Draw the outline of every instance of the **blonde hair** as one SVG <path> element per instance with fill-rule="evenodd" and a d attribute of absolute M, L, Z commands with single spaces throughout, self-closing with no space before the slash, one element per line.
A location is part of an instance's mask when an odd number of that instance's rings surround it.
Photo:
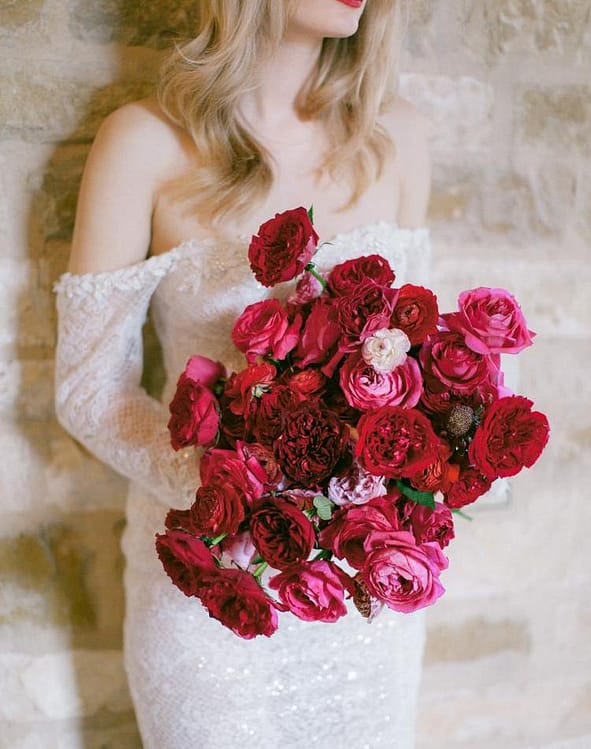
<path fill-rule="evenodd" d="M 293 3 L 276 0 L 199 0 L 197 15 L 197 35 L 193 40 L 176 47 L 163 63 L 156 92 L 160 106 L 170 119 L 189 133 L 197 148 L 197 165 L 190 172 L 173 181 L 170 186 L 204 226 L 214 229 L 223 217 L 243 215 L 265 199 L 273 183 L 273 169 L 271 155 L 237 116 L 237 104 L 244 91 L 256 88 L 258 68 L 264 61 L 270 59 L 284 37 Z M 378 122 L 378 116 L 387 110 L 395 95 L 399 25 L 396 21 L 397 0 L 371 0 L 364 11 L 357 33 L 350 38 L 324 39 L 317 66 L 297 96 L 296 109 L 302 120 L 319 120 L 325 125 L 331 146 L 318 169 L 337 180 L 346 169 L 346 178 L 351 188 L 349 201 L 339 209 L 345 210 L 355 203 L 372 182 L 380 177 L 384 161 L 394 145 L 386 131 Z"/>

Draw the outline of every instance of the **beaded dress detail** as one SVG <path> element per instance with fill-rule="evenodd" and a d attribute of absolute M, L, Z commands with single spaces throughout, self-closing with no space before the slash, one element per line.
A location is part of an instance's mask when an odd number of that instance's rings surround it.
<path fill-rule="evenodd" d="M 56 412 L 63 427 L 96 456 L 130 480 L 123 548 L 126 558 L 125 666 L 145 749 L 307 749 L 314 746 L 323 749 L 412 749 L 425 634 L 425 610 L 408 615 L 386 610 L 371 625 L 354 610 L 334 624 L 304 623 L 289 615 L 280 615 L 278 630 L 272 637 L 243 641 L 209 616 L 198 601 L 186 598 L 167 578 L 155 553 L 154 534 L 162 531 L 166 507 L 189 507 L 198 484 L 198 452 L 191 450 L 172 451 L 167 428 L 168 404 L 188 357 L 197 353 L 225 363 L 229 372 L 245 364 L 231 342 L 232 325 L 245 306 L 268 296 L 283 296 L 286 284 L 269 291 L 257 282 L 250 269 L 247 254 L 248 237 L 232 242 L 188 240 L 166 253 L 118 270 L 78 275 L 64 273 L 55 286 L 59 319 L 56 359 Z M 396 274 L 395 285 L 429 283 L 430 246 L 428 229 L 405 230 L 383 221 L 338 235 L 320 246 L 314 260 L 320 272 L 355 256 L 379 253 L 389 260 Z M 150 303 L 168 377 L 161 402 L 149 396 L 140 386 L 142 363 L 142 329 Z"/>

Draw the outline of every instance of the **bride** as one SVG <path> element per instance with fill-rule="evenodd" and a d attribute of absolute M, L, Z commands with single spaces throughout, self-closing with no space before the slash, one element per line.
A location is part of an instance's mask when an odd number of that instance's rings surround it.
<path fill-rule="evenodd" d="M 430 238 L 424 224 L 430 186 L 426 120 L 409 104 L 395 95 L 394 74 L 399 24 L 396 2 L 385 0 L 199 0 L 196 38 L 170 53 L 154 96 L 120 107 L 103 121 L 88 158 L 80 191 L 69 269 L 56 284 L 59 323 L 56 371 L 56 410 L 61 424 L 92 453 L 130 479 L 124 547 L 126 558 L 125 664 L 145 749 L 324 748 L 412 749 L 425 632 L 424 609 L 408 616 L 387 610 L 370 625 L 354 612 L 331 625 L 284 620 L 275 636 L 244 642 L 209 617 L 198 602 L 184 597 L 165 576 L 154 549 L 154 534 L 162 530 L 165 508 L 191 505 L 198 482 L 197 453 L 170 449 L 167 405 L 187 358 L 196 352 L 239 369 L 229 333 L 243 307 L 263 297 L 248 265 L 247 242 L 263 221 L 288 208 L 313 205 L 322 245 L 314 261 L 321 271 L 348 258 L 379 251 L 396 270 L 397 283 L 427 283 Z M 168 380 L 161 403 L 141 389 L 142 327 L 150 305 L 161 342 Z"/>

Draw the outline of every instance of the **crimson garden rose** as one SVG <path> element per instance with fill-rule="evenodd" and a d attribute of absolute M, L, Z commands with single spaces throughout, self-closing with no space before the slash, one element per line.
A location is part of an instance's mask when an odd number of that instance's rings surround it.
<path fill-rule="evenodd" d="M 439 449 L 439 441 L 427 417 L 415 409 L 406 409 L 399 406 L 385 406 L 362 415 L 357 426 L 359 438 L 355 448 L 355 453 L 361 465 L 370 473 L 396 479 L 411 477 L 433 463 L 437 460 Z"/>
<path fill-rule="evenodd" d="M 202 583 L 203 577 L 207 572 L 215 571 L 216 567 L 211 554 L 204 542 L 181 530 L 167 530 L 165 534 L 156 534 L 156 547 L 157 553 L 166 573 L 173 583 L 187 596 L 195 596 Z"/>
<path fill-rule="evenodd" d="M 427 384 L 433 391 L 450 389 L 453 393 L 463 394 L 469 394 L 492 378 L 496 379 L 497 361 L 492 358 L 475 352 L 467 346 L 462 334 L 454 332 L 441 331 L 427 337 L 421 348 L 419 356 L 420 362 L 423 368 Z"/>
<path fill-rule="evenodd" d="M 329 477 L 339 462 L 346 454 L 349 442 L 349 431 L 343 422 L 320 402 L 309 401 L 299 404 L 292 412 L 285 415 L 283 430 L 276 440 L 274 448 L 277 457 L 285 474 L 300 484 L 306 486 L 316 486 Z"/>
<path fill-rule="evenodd" d="M 170 433 L 172 447 L 175 450 L 194 445 L 208 446 L 214 442 L 219 428 L 219 407 L 216 397 L 208 387 L 182 373 L 178 380 L 175 394 L 169 405 L 170 417 L 167 427 Z"/>
<path fill-rule="evenodd" d="M 271 287 L 281 282 L 288 281 L 300 274 L 311 260 L 316 249 L 319 238 L 310 220 L 306 208 L 300 207 L 295 209 L 276 214 L 274 218 L 269 220 L 261 225 L 257 235 L 253 236 L 249 247 L 248 254 L 251 268 L 257 280 L 266 287 Z"/>
<path fill-rule="evenodd" d="M 422 544 L 426 542 L 437 542 L 441 548 L 446 547 L 455 536 L 453 518 L 450 510 L 447 506 L 440 502 L 435 502 L 435 509 L 423 505 L 415 504 L 410 517 L 413 533 L 418 544 Z"/>
<path fill-rule="evenodd" d="M 402 329 L 406 334 L 413 346 L 422 343 L 428 335 L 435 332 L 439 314 L 436 296 L 428 289 L 410 284 L 405 284 L 400 288 L 390 322 L 391 326 Z"/>
<path fill-rule="evenodd" d="M 346 590 L 353 591 L 352 582 L 348 576 L 334 564 L 328 561 L 318 560 L 291 566 L 269 580 L 270 588 L 277 590 L 281 601 L 294 615 L 305 621 L 334 622 L 348 613 L 344 599 Z"/>
<path fill-rule="evenodd" d="M 245 518 L 244 497 L 237 486 L 220 482 L 200 486 L 197 490 L 195 501 L 190 509 L 194 528 L 198 529 L 198 534 L 212 537 L 224 533 L 234 535 Z"/>
<path fill-rule="evenodd" d="M 276 360 L 282 360 L 297 345 L 302 320 L 300 315 L 296 315 L 293 321 L 289 320 L 287 312 L 277 299 L 267 299 L 247 306 L 234 325 L 232 332 L 232 339 L 238 350 L 245 354 L 247 361 L 254 364 L 259 356 L 267 356 Z"/>
<path fill-rule="evenodd" d="M 340 331 L 340 336 L 338 347 L 341 352 L 351 352 L 356 350 L 363 342 L 367 338 L 379 330 L 388 327 L 398 291 L 387 286 L 383 286 L 369 278 L 365 278 L 347 296 L 339 297 L 337 301 L 338 323 Z"/>
<path fill-rule="evenodd" d="M 469 448 L 469 456 L 473 464 L 486 476 L 492 479 L 499 477 L 508 477 L 516 474 L 524 467 L 531 467 L 539 457 L 548 440 L 549 434 L 549 425 L 546 416 L 540 412 L 532 411 L 533 402 L 524 396 L 509 396 L 493 402 L 486 411 L 483 421 L 477 429 Z"/>
<path fill-rule="evenodd" d="M 205 577 L 199 592 L 199 598 L 208 611 L 210 615 L 244 639 L 252 639 L 258 635 L 271 636 L 277 628 L 278 624 L 277 612 L 273 602 L 264 592 L 251 574 L 240 569 L 220 569 Z"/>
<path fill-rule="evenodd" d="M 270 390 L 264 393 L 253 403 L 253 407 L 247 421 L 248 430 L 257 441 L 271 448 L 282 431 L 286 415 L 295 409 L 303 399 L 298 393 L 285 384 L 274 384 Z"/>
<path fill-rule="evenodd" d="M 340 333 L 337 308 L 330 299 L 322 298 L 313 305 L 310 313 L 305 322 L 302 330 L 299 343 L 293 355 L 294 364 L 301 369 L 313 364 L 321 364 L 326 375 L 331 376 L 338 361 L 341 357 L 335 352 Z"/>
<path fill-rule="evenodd" d="M 374 254 L 345 261 L 335 266 L 330 273 L 328 279 L 328 287 L 334 296 L 347 296 L 354 292 L 364 280 L 371 279 L 381 286 L 388 287 L 395 281 L 395 274 L 388 262 L 383 256 Z"/>
<path fill-rule="evenodd" d="M 293 563 L 307 559 L 315 543 L 315 535 L 314 526 L 302 511 L 290 501 L 279 496 L 261 502 L 254 510 L 250 518 L 250 530 L 254 544 L 263 559 L 273 568 L 282 569 Z"/>
<path fill-rule="evenodd" d="M 454 481 L 445 493 L 445 504 L 451 508 L 457 509 L 473 502 L 489 490 L 492 483 L 491 479 L 483 476 L 480 469 L 468 467 L 461 470 L 456 481 Z"/>
<path fill-rule="evenodd" d="M 440 572 L 448 568 L 448 560 L 436 542 L 429 542 L 418 545 L 412 533 L 404 531 L 395 532 L 374 532 L 369 534 L 364 545 L 368 556 L 362 572 L 362 578 L 371 594 L 381 600 L 391 609 L 405 613 L 410 613 L 433 603 L 446 591 L 439 580 Z"/>

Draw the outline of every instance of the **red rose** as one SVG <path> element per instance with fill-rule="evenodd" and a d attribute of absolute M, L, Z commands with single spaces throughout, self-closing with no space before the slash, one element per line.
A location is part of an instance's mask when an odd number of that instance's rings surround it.
<path fill-rule="evenodd" d="M 272 446 L 282 430 L 286 414 L 293 411 L 303 399 L 286 385 L 277 384 L 268 392 L 264 393 L 255 403 L 247 423 L 250 432 L 259 443 L 268 446 Z"/>
<path fill-rule="evenodd" d="M 375 254 L 351 259 L 334 266 L 328 277 L 328 287 L 334 296 L 347 296 L 354 292 L 364 280 L 371 279 L 380 286 L 389 287 L 395 280 L 394 272 L 386 259 L 380 255 Z"/>
<path fill-rule="evenodd" d="M 326 375 L 331 376 L 341 356 L 336 354 L 336 347 L 340 333 L 337 310 L 334 304 L 329 299 L 321 298 L 312 308 L 302 330 L 299 343 L 293 355 L 294 364 L 302 369 L 312 364 L 321 364 Z"/>
<path fill-rule="evenodd" d="M 156 534 L 156 547 L 157 553 L 166 573 L 174 584 L 187 596 L 195 596 L 199 588 L 204 574 L 217 569 L 212 556 L 208 548 L 202 541 L 183 531 L 166 530 L 165 534 Z"/>
<path fill-rule="evenodd" d="M 197 534 L 212 537 L 224 533 L 234 535 L 245 518 L 244 499 L 237 487 L 220 482 L 200 486 L 196 493 L 196 498 L 191 508 L 191 515 L 194 527 L 199 530 Z"/>
<path fill-rule="evenodd" d="M 260 226 L 258 235 L 253 236 L 249 247 L 248 254 L 251 268 L 257 280 L 265 286 L 270 287 L 284 281 L 289 281 L 304 270 L 305 266 L 310 262 L 316 249 L 319 238 L 310 220 L 306 208 L 300 207 L 280 213 Z"/>
<path fill-rule="evenodd" d="M 248 362 L 252 364 L 256 362 L 257 355 L 266 356 L 276 360 L 283 360 L 292 349 L 297 345 L 299 337 L 299 330 L 301 326 L 301 316 L 297 315 L 291 324 L 285 310 L 277 299 L 267 299 L 247 306 L 237 320 L 232 331 L 232 339 L 238 350 L 245 354 Z"/>
<path fill-rule="evenodd" d="M 353 407 L 362 411 L 372 410 L 387 405 L 396 405 L 408 408 L 415 406 L 418 402 L 422 393 L 423 381 L 419 365 L 413 357 L 407 357 L 405 362 L 396 367 L 390 372 L 378 372 L 371 365 L 366 363 L 361 353 L 357 352 L 348 356 L 339 373 L 339 382 L 349 404 Z"/>
<path fill-rule="evenodd" d="M 295 562 L 299 562 L 307 559 L 315 543 L 315 533 L 313 525 L 303 512 L 291 502 L 279 496 L 260 503 L 252 514 L 250 520 L 250 527 L 253 543 L 265 561 L 272 567 L 278 569 L 283 569 Z"/>
<path fill-rule="evenodd" d="M 458 480 L 452 483 L 445 496 L 445 504 L 451 508 L 460 508 L 473 502 L 489 490 L 492 482 L 490 478 L 483 476 L 479 469 L 473 468 L 467 468 L 460 471 Z"/>
<path fill-rule="evenodd" d="M 317 560 L 301 564 L 294 565 L 269 580 L 270 588 L 277 590 L 281 601 L 296 616 L 305 621 L 334 622 L 348 613 L 344 600 L 345 589 L 352 593 L 352 582 L 343 571 L 334 564 L 327 561 Z"/>
<path fill-rule="evenodd" d="M 253 399 L 269 389 L 276 375 L 276 370 L 274 366 L 266 361 L 258 365 L 252 364 L 240 372 L 232 374 L 226 384 L 224 394 L 225 398 L 224 402 L 232 413 L 243 416 L 247 415 L 251 409 Z"/>
<path fill-rule="evenodd" d="M 436 332 L 439 314 L 436 296 L 428 289 L 410 284 L 405 284 L 399 290 L 398 296 L 390 322 L 392 327 L 400 328 L 405 332 L 413 346 L 422 343 L 428 335 Z"/>
<path fill-rule="evenodd" d="M 327 378 L 320 370 L 309 368 L 296 372 L 286 371 L 281 380 L 302 400 L 322 395 L 326 389 L 328 381 Z"/>
<path fill-rule="evenodd" d="M 184 373 L 188 378 L 199 382 L 209 389 L 213 389 L 216 383 L 221 379 L 225 379 L 227 375 L 225 366 L 220 362 L 215 362 L 207 357 L 195 355 L 189 358 L 185 367 Z"/>
<path fill-rule="evenodd" d="M 449 464 L 448 459 L 452 456 L 452 451 L 446 442 L 441 441 L 437 458 L 434 462 L 427 467 L 410 478 L 412 485 L 420 491 L 427 492 L 432 492 L 441 491 L 445 493 L 452 482 L 457 480 L 459 472 L 459 466 L 455 464 Z"/>
<path fill-rule="evenodd" d="M 276 630 L 278 625 L 277 613 L 274 605 L 251 574 L 239 569 L 220 569 L 204 579 L 204 585 L 200 591 L 199 596 L 202 603 L 208 609 L 210 617 L 215 618 L 243 639 L 251 639 L 259 635 L 271 636 Z"/>
<path fill-rule="evenodd" d="M 492 358 L 475 352 L 467 346 L 462 334 L 451 332 L 439 332 L 427 337 L 420 350 L 419 358 L 425 374 L 425 378 L 430 388 L 435 391 L 449 389 L 455 393 L 468 394 L 494 377 L 496 381 L 496 361 Z"/>
<path fill-rule="evenodd" d="M 192 445 L 208 445 L 214 442 L 219 428 L 219 420 L 218 403 L 214 394 L 203 384 L 190 378 L 183 371 L 178 380 L 175 394 L 169 405 L 169 410 L 171 415 L 167 425 L 170 433 L 172 447 L 176 450 Z"/>
<path fill-rule="evenodd" d="M 371 473 L 397 479 L 414 475 L 434 462 L 438 458 L 439 442 L 427 417 L 415 409 L 405 409 L 398 406 L 385 406 L 362 416 L 358 424 L 359 437 L 355 451 L 361 465 Z"/>
<path fill-rule="evenodd" d="M 218 485 L 231 487 L 246 500 L 248 504 L 261 497 L 264 491 L 264 476 L 255 465 L 253 471 L 241 454 L 234 450 L 215 449 L 206 451 L 201 459 L 199 467 L 201 481 L 202 485 L 213 483 Z"/>
<path fill-rule="evenodd" d="M 414 536 L 418 544 L 422 544 L 428 542 L 437 542 L 441 548 L 447 546 L 454 537 L 454 526 L 452 514 L 448 507 L 439 502 L 435 502 L 435 509 L 419 504 L 416 504 L 411 514 L 410 519 Z"/>
<path fill-rule="evenodd" d="M 339 352 L 352 352 L 367 338 L 380 329 L 388 328 L 390 320 L 398 292 L 394 289 L 381 285 L 366 277 L 346 296 L 337 298 L 338 325 L 340 329 Z"/>
<path fill-rule="evenodd" d="M 549 425 L 545 414 L 530 410 L 534 402 L 522 396 L 512 396 L 496 400 L 486 411 L 483 421 L 477 429 L 469 448 L 469 457 L 473 464 L 486 476 L 490 478 L 514 476 L 524 467 L 530 467 L 536 462 L 548 440 L 549 434 Z"/>
<path fill-rule="evenodd" d="M 270 489 L 277 489 L 283 479 L 283 474 L 272 450 L 264 445 L 257 443 L 246 443 L 238 441 L 236 448 L 238 452 L 248 469 L 249 473 L 255 475 L 265 488 Z"/>
<path fill-rule="evenodd" d="M 410 613 L 434 603 L 445 591 L 439 580 L 439 573 L 448 567 L 448 561 L 437 543 L 431 542 L 420 545 L 416 544 L 413 534 L 405 531 L 399 531 L 394 533 L 374 532 L 366 540 L 365 546 L 368 554 L 362 577 L 371 595 L 383 600 L 388 608 L 405 613 Z"/>
<path fill-rule="evenodd" d="M 317 485 L 331 475 L 336 465 L 345 455 L 349 439 L 349 433 L 344 423 L 320 402 L 306 402 L 300 404 L 293 412 L 286 414 L 283 430 L 275 442 L 275 452 L 285 474 L 303 486 Z"/>
<path fill-rule="evenodd" d="M 387 496 L 375 498 L 362 505 L 353 505 L 345 507 L 335 513 L 328 525 L 321 532 L 319 538 L 320 546 L 326 549 L 330 549 L 338 559 L 346 559 L 351 566 L 357 569 L 362 569 L 365 563 L 367 553 L 364 548 L 364 542 L 368 534 L 373 531 L 394 531 L 399 529 L 398 515 L 395 500 L 398 496 L 394 494 Z"/>

